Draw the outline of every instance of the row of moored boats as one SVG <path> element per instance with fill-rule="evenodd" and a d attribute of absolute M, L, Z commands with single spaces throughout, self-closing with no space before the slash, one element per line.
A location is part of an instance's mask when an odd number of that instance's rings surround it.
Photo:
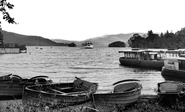
<path fill-rule="evenodd" d="M 185 77 L 185 49 L 170 50 L 166 49 L 134 49 L 130 50 L 120 51 L 118 52 L 122 55 L 121 56 L 119 59 L 120 63 L 125 66 L 130 66 L 146 68 L 161 70 L 162 77 L 163 76 L 181 77 Z"/>
<path fill-rule="evenodd" d="M 23 106 L 25 112 L 30 111 L 28 112 L 34 111 L 43 110 L 47 108 L 47 110 L 58 109 L 67 109 L 65 108 L 81 105 L 85 105 L 94 111 L 99 111 L 97 106 L 107 107 L 122 106 L 127 106 L 132 104 L 138 101 L 141 95 L 142 85 L 140 81 L 135 79 L 128 79 L 119 81 L 112 84 L 113 90 L 109 92 L 105 93 L 101 93 L 97 92 L 98 90 L 98 83 L 89 81 L 83 80 L 77 77 L 73 81 L 65 83 L 55 83 L 46 76 L 39 76 L 33 77 L 29 79 L 21 77 L 17 75 L 8 74 L 10 75 L 5 75 L 0 77 L 0 95 L 3 100 L 6 98 L 18 99 L 18 98 L 22 99 Z M 158 95 L 163 95 L 167 93 L 169 94 L 177 94 L 181 93 L 183 95 L 184 87 L 182 83 L 170 82 L 162 82 L 158 84 L 158 89 L 157 91 Z"/>

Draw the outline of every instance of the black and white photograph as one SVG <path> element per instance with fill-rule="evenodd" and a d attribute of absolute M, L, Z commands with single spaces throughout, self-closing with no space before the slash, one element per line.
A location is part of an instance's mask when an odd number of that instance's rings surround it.
<path fill-rule="evenodd" d="M 0 112 L 184 112 L 185 110 L 185 16 L 184 12 L 185 10 L 185 0 L 0 0 L 0 101 Z"/>

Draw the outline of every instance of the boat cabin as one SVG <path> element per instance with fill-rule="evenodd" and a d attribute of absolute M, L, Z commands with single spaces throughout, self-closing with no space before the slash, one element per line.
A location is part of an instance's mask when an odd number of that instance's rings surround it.
<path fill-rule="evenodd" d="M 185 57 L 185 49 L 177 49 L 175 50 L 167 50 L 165 53 L 165 58 L 172 57 Z"/>
<path fill-rule="evenodd" d="M 165 58 L 164 62 L 164 66 L 166 69 L 175 70 L 185 70 L 185 58 L 183 57 L 168 57 L 166 58 Z"/>
<path fill-rule="evenodd" d="M 153 50 L 129 50 L 125 51 L 120 51 L 118 52 L 123 54 L 122 57 L 124 57 L 126 59 L 131 59 L 146 60 L 160 60 L 164 58 L 164 56 L 165 52 L 163 51 L 159 51 L 155 50 L 157 51 Z"/>

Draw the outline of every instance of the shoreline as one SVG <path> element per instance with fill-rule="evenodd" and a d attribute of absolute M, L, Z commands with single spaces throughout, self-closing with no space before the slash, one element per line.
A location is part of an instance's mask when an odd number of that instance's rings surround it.
<path fill-rule="evenodd" d="M 50 109 L 49 107 L 45 106 L 45 108 L 39 108 L 41 107 L 35 108 L 31 107 L 31 105 L 29 106 L 27 106 L 26 111 L 24 110 L 22 102 L 22 99 L 12 100 L 6 100 L 0 101 L 0 111 L 4 111 L 23 112 L 29 112 L 34 111 L 29 109 L 35 109 L 36 112 L 41 112 L 39 111 L 46 112 L 55 112 L 62 111 L 69 112 L 73 111 L 78 112 L 90 112 L 89 110 L 91 110 L 91 112 L 122 112 L 122 111 L 127 112 L 145 112 L 143 111 L 149 112 L 147 111 L 154 112 L 158 112 L 156 111 L 164 112 L 168 111 L 169 112 L 180 112 L 185 110 L 185 104 L 180 107 L 180 103 L 178 104 L 173 105 L 169 106 L 163 105 L 167 102 L 162 102 L 158 95 L 141 95 L 137 102 L 136 102 L 129 106 L 123 107 L 125 106 L 111 105 L 98 105 L 94 106 L 97 108 L 93 108 L 92 102 L 87 103 L 79 105 L 71 106 L 70 106 L 63 108 Z"/>

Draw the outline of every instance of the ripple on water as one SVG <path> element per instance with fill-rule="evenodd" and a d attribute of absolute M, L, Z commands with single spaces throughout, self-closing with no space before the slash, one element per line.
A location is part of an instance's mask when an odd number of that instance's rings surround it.
<path fill-rule="evenodd" d="M 42 47 L 42 49 L 34 47 L 28 46 L 28 53 L 18 54 L 10 54 L 0 55 L 1 58 L 0 63 L 0 71 L 4 73 L 10 73 L 19 75 L 25 77 L 30 77 L 38 75 L 46 75 L 56 82 L 66 82 L 73 81 L 75 76 L 79 77 L 86 80 L 99 83 L 98 91 L 103 91 L 107 92 L 112 90 L 112 84 L 118 81 L 126 79 L 132 79 L 132 78 L 141 80 L 143 87 L 142 92 L 143 94 L 147 93 L 151 94 L 154 93 L 154 89 L 157 85 L 158 82 L 164 81 L 164 78 L 161 76 L 160 71 L 150 70 L 121 66 L 119 60 L 120 55 L 118 52 L 119 50 L 123 50 L 123 48 L 107 48 L 109 47 L 101 48 L 96 48 L 89 50 L 81 49 L 77 47 L 73 48 L 67 47 L 51 47 Z"/>

